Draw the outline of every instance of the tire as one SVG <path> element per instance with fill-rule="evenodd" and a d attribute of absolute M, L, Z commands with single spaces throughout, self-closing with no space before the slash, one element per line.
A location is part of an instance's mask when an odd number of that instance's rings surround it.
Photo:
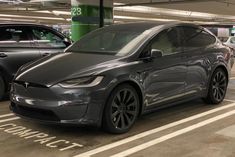
<path fill-rule="evenodd" d="M 0 74 L 0 100 L 2 100 L 4 96 L 5 92 L 5 86 L 6 88 L 5 83 L 2 77 L 1 76 Z"/>
<path fill-rule="evenodd" d="M 131 129 L 135 122 L 138 116 L 140 103 L 138 95 L 135 89 L 131 86 L 127 84 L 122 84 L 117 87 L 112 91 L 110 96 L 109 97 L 106 105 L 104 109 L 103 122 L 103 128 L 110 133 L 119 134 L 127 132 Z"/>
<path fill-rule="evenodd" d="M 224 99 L 226 94 L 228 82 L 228 77 L 224 70 L 221 68 L 219 68 L 215 70 L 211 78 L 210 82 L 207 96 L 204 100 L 206 103 L 211 104 L 217 104 L 221 103 Z"/>

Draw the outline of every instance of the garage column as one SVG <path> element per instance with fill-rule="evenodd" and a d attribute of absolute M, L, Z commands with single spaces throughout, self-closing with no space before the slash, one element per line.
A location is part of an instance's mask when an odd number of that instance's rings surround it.
<path fill-rule="evenodd" d="M 72 23 L 71 30 L 72 40 L 76 41 L 80 39 L 82 36 L 91 31 L 100 27 L 100 24 L 109 25 L 113 23 L 113 0 L 71 0 L 71 2 L 72 8 L 71 6 Z M 103 6 L 103 12 L 100 12 L 100 5 Z M 102 15 L 104 22 L 100 21 L 100 17 L 102 17 Z"/>

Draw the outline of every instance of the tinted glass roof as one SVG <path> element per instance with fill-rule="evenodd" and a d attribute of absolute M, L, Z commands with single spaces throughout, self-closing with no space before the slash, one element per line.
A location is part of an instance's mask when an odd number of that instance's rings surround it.
<path fill-rule="evenodd" d="M 152 22 L 154 23 L 148 22 L 135 22 L 137 23 L 133 23 L 119 24 L 111 25 L 111 26 L 106 28 L 106 30 L 110 30 L 108 29 L 112 30 L 125 31 L 129 31 L 131 30 L 133 32 L 142 32 L 146 30 L 150 29 L 157 26 L 167 24 L 165 21 L 165 23 L 161 22 Z"/>

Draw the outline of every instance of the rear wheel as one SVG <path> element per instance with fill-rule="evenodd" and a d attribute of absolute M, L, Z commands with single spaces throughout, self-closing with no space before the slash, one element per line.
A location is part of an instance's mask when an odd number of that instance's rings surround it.
<path fill-rule="evenodd" d="M 4 96 L 5 92 L 5 84 L 3 79 L 1 75 L 0 76 L 0 100 L 2 100 Z"/>
<path fill-rule="evenodd" d="M 111 133 L 118 133 L 116 134 L 124 133 L 130 130 L 137 118 L 139 110 L 139 98 L 137 93 L 135 89 L 131 86 L 127 84 L 123 84 L 114 89 L 114 91 L 113 91 L 108 99 L 106 106 L 104 110 L 103 125 L 106 130 Z"/>
<path fill-rule="evenodd" d="M 207 97 L 205 99 L 206 102 L 210 104 L 218 104 L 223 101 L 224 98 L 226 94 L 228 82 L 228 78 L 224 70 L 220 68 L 219 68 L 217 69 L 216 69 L 211 78 L 211 79 L 210 83 Z"/>

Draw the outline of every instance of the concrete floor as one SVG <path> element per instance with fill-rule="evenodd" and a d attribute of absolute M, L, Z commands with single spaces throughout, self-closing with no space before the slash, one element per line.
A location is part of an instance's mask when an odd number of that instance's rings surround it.
<path fill-rule="evenodd" d="M 89 157 L 87 156 L 104 157 L 108 156 L 117 157 L 127 156 L 136 157 L 212 157 L 235 157 L 235 67 L 233 73 L 229 86 L 226 99 L 221 105 L 206 105 L 200 100 L 196 100 L 175 106 L 160 110 L 144 116 L 139 119 L 131 131 L 122 135 L 114 135 L 108 134 L 98 129 L 92 128 L 64 127 L 37 124 L 35 123 L 23 120 L 13 115 L 8 109 L 9 101 L 0 102 L 0 157 L 30 157 L 34 156 L 41 157 Z"/>

